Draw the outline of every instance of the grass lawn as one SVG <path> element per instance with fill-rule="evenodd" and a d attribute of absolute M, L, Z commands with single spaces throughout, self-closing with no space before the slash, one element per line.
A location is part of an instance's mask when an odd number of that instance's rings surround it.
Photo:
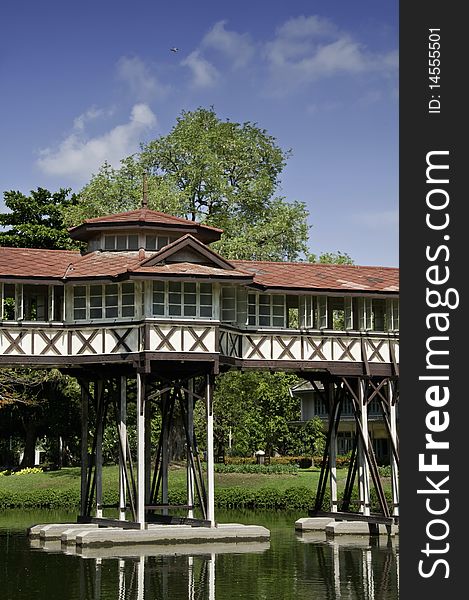
<path fill-rule="evenodd" d="M 80 490 L 80 467 L 70 467 L 55 471 L 20 475 L 0 476 L 0 506 L 31 506 L 36 502 L 43 505 L 50 501 L 52 506 L 77 503 Z M 217 492 L 239 498 L 241 492 L 251 495 L 266 489 L 275 490 L 276 494 L 291 493 L 296 489 L 311 492 L 311 498 L 315 497 L 320 473 L 318 468 L 313 467 L 293 473 L 278 473 L 272 474 L 250 473 L 215 473 L 215 490 L 217 498 Z M 118 485 L 118 466 L 104 466 L 103 471 L 103 491 L 104 501 L 116 500 Z M 184 466 L 172 465 L 169 474 L 169 491 L 180 495 L 186 492 L 186 472 Z M 347 469 L 337 469 L 339 494 L 343 487 L 347 474 Z M 384 480 L 385 488 L 389 489 L 389 481 Z"/>

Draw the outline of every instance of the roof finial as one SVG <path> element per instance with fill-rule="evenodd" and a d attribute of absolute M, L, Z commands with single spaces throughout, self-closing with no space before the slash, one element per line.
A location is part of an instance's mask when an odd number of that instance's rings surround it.
<path fill-rule="evenodd" d="M 142 205 L 142 209 L 147 209 L 148 207 L 148 200 L 147 196 L 148 192 L 147 175 L 146 171 L 143 174 L 143 192 Z"/>

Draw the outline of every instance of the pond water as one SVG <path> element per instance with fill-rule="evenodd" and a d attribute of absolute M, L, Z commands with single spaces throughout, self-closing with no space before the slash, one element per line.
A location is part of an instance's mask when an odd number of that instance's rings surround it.
<path fill-rule="evenodd" d="M 137 546 L 124 549 L 94 549 L 80 555 L 63 553 L 59 543 L 50 542 L 46 545 L 30 540 L 26 534 L 27 528 L 37 523 L 74 522 L 77 514 L 53 511 L 0 511 L 0 599 L 5 600 L 232 600 L 238 599 L 269 600 L 395 600 L 399 599 L 398 538 L 343 537 L 327 541 L 324 533 L 310 534 L 295 533 L 294 520 L 307 515 L 286 512 L 217 511 L 217 522 L 234 522 L 263 525 L 271 531 L 271 540 L 267 542 L 234 547 L 227 544 L 212 548 L 200 545 L 184 552 L 182 548 L 154 546 L 143 551 Z"/>

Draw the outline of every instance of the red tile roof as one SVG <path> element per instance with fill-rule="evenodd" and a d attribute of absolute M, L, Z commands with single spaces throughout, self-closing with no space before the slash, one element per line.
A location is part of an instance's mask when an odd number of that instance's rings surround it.
<path fill-rule="evenodd" d="M 51 279 L 63 277 L 69 265 L 80 257 L 80 253 L 76 251 L 56 250 L 31 249 L 0 247 L 0 277 L 46 278 Z"/>
<path fill-rule="evenodd" d="M 137 268 L 143 260 L 140 256 L 139 251 L 107 252 L 96 251 L 79 257 L 68 269 L 65 275 L 67 279 L 76 278 L 99 277 L 115 277 Z"/>
<path fill-rule="evenodd" d="M 231 263 L 239 269 L 254 275 L 255 283 L 270 288 L 306 289 L 377 292 L 399 292 L 399 269 L 390 267 L 301 263 L 232 260 Z"/>
<path fill-rule="evenodd" d="M 194 227 L 199 227 L 222 233 L 222 229 L 217 228 L 198 222 L 170 215 L 158 211 L 142 208 L 137 210 L 91 218 L 84 221 L 85 224 L 102 224 L 114 223 L 118 224 L 137 223 L 148 223 L 153 225 L 158 224 Z M 69 230 L 72 231 L 77 228 L 74 227 Z M 82 225 L 76 226 L 81 227 Z"/>
<path fill-rule="evenodd" d="M 254 279 L 254 283 L 267 289 L 340 291 L 345 292 L 382 292 L 397 293 L 399 289 L 399 269 L 387 267 L 276 262 L 231 260 L 230 264 L 234 266 L 235 270 L 186 262 L 145 266 L 145 262 L 158 253 L 120 252 L 94 252 L 83 255 L 73 251 L 6 248 L 0 246 L 0 277 L 65 279 L 128 276 L 184 276 L 244 279 Z"/>
<path fill-rule="evenodd" d="M 186 262 L 181 263 L 159 264 L 149 267 L 145 266 L 139 267 L 133 270 L 132 273 L 138 275 L 152 275 L 156 277 L 175 276 L 187 276 L 216 278 L 229 279 L 241 279 L 251 281 L 253 276 L 241 270 L 231 269 L 225 269 Z"/>

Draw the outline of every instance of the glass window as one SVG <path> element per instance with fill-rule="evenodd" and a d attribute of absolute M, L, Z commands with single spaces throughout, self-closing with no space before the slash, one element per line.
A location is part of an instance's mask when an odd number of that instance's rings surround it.
<path fill-rule="evenodd" d="M 1 305 L 2 313 L 1 318 L 4 320 L 15 320 L 15 286 L 12 284 L 0 284 L 3 286 L 2 307 Z"/>
<path fill-rule="evenodd" d="M 116 241 L 114 235 L 109 235 L 105 236 L 105 241 L 104 246 L 105 250 L 114 250 Z"/>
<path fill-rule="evenodd" d="M 158 236 L 157 241 L 157 249 L 159 250 L 168 245 L 169 241 L 168 237 L 166 236 Z"/>
<path fill-rule="evenodd" d="M 120 284 L 113 284 L 81 286 L 74 286 L 73 293 L 73 316 L 75 320 L 111 318 L 131 317 L 135 316 L 135 291 L 133 283 L 124 283 Z"/>
<path fill-rule="evenodd" d="M 86 319 L 86 286 L 74 286 L 74 320 Z"/>
<path fill-rule="evenodd" d="M 165 286 L 164 282 L 153 281 L 153 315 L 161 316 L 165 316 Z"/>
<path fill-rule="evenodd" d="M 153 284 L 153 315 L 160 316 L 174 316 L 211 318 L 213 314 L 212 284 L 189 282 L 159 282 L 155 281 Z"/>
<path fill-rule="evenodd" d="M 105 318 L 114 318 L 118 317 L 118 284 L 112 284 L 110 285 L 105 285 Z"/>
<path fill-rule="evenodd" d="M 145 248 L 148 250 L 156 250 L 156 236 L 154 235 L 146 235 Z"/>
<path fill-rule="evenodd" d="M 281 295 L 259 294 L 252 293 L 248 295 L 248 325 L 267 327 L 285 327 L 286 309 L 286 305 L 285 296 Z"/>
<path fill-rule="evenodd" d="M 123 283 L 121 287 L 122 299 L 122 317 L 133 317 L 135 314 L 135 298 L 134 283 Z"/>
<path fill-rule="evenodd" d="M 236 322 L 236 288 L 232 286 L 225 286 L 221 288 L 221 320 L 225 322 Z"/>
<path fill-rule="evenodd" d="M 138 250 L 139 245 L 138 242 L 138 234 L 119 234 L 117 235 L 104 235 L 104 249 L 112 251 L 113 250 L 123 251 L 128 250 Z"/>
<path fill-rule="evenodd" d="M 23 285 L 23 292 L 24 319 L 27 320 L 48 321 L 48 286 L 44 285 Z"/>
<path fill-rule="evenodd" d="M 319 329 L 323 329 L 327 328 L 328 324 L 327 315 L 327 296 L 317 296 L 317 316 L 316 321 Z"/>

